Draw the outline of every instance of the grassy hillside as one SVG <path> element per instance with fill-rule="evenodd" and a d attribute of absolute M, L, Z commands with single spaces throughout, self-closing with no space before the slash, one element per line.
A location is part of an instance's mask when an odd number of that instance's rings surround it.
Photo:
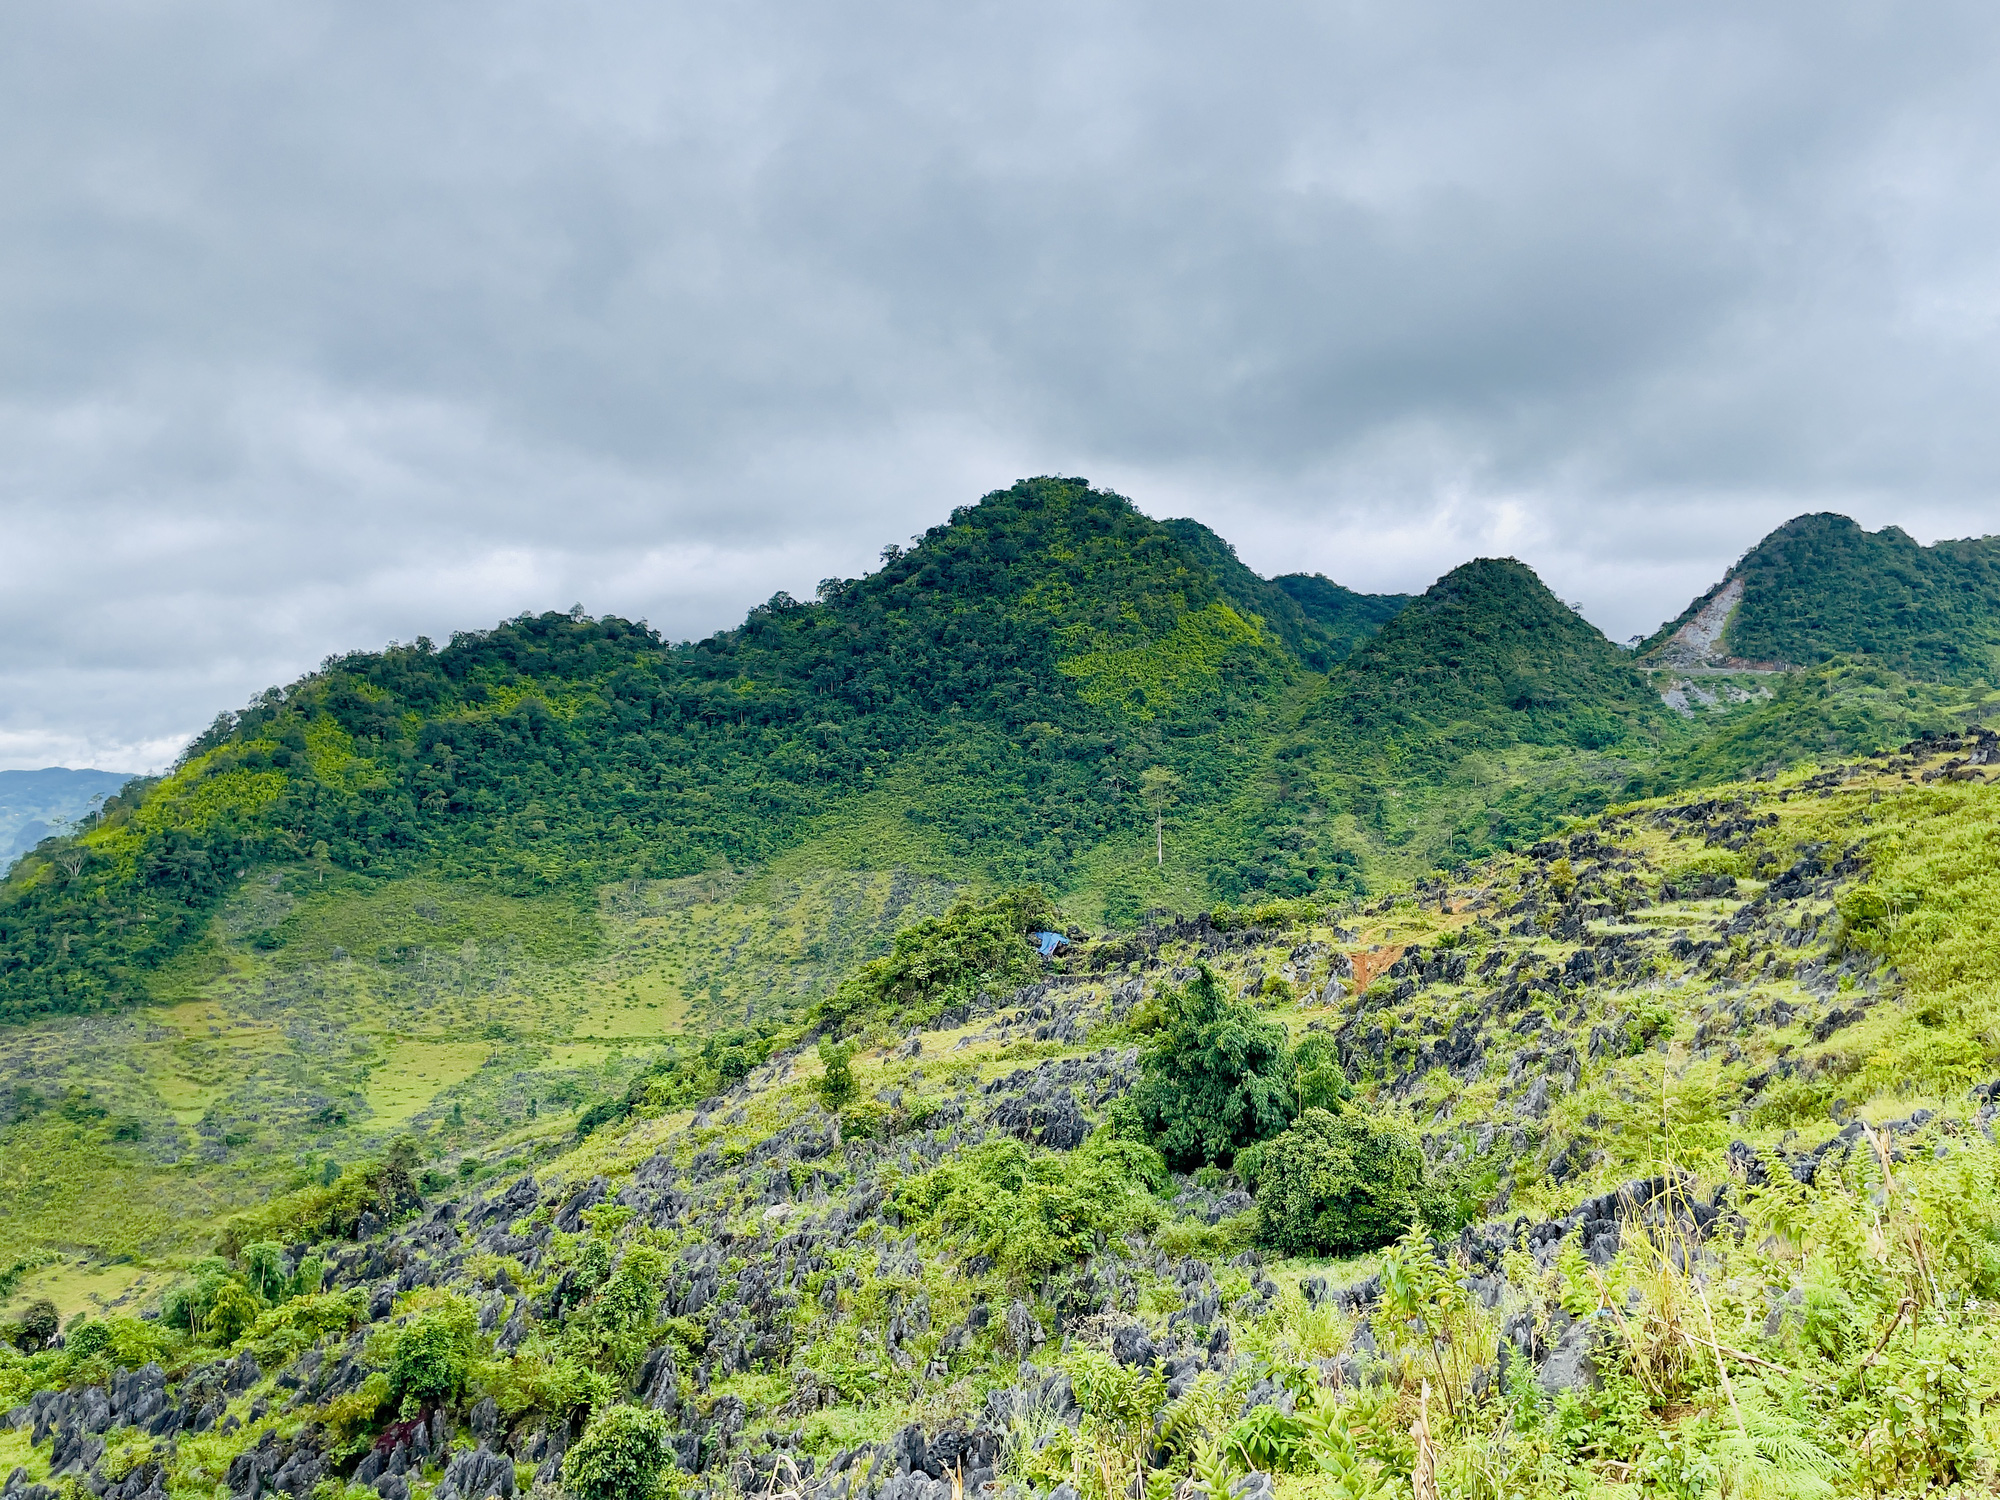
<path fill-rule="evenodd" d="M 1298 901 L 1081 942 L 1024 986 L 1001 985 L 908 1034 L 878 1013 L 840 1051 L 774 1036 L 775 1052 L 697 1100 L 670 1068 L 617 1095 L 627 1109 L 578 1142 L 575 1113 L 463 1143 L 432 1116 L 408 1153 L 258 1207 L 223 1234 L 224 1258 L 190 1269 L 153 1323 L 102 1315 L 77 1264 L 24 1269 L 13 1307 L 53 1290 L 76 1311 L 66 1348 L 0 1358 L 0 1403 L 40 1398 L 0 1461 L 171 1493 L 377 1494 L 467 1498 L 540 1484 L 592 1499 L 643 1489 L 931 1500 L 957 1491 L 1284 1497 L 1984 1493 L 1996 1482 L 2000 1348 L 1985 1310 L 2000 1293 L 2000 1156 L 1990 1138 L 2000 1071 L 2000 741 L 1946 735 L 1863 761 L 1618 806 L 1516 856 L 1493 857 L 1407 894 L 1329 907 Z M 1193 1170 L 1168 1171 L 1149 1107 L 1163 1096 L 1238 1132 Z M 325 928 L 306 899 L 283 948 L 324 955 L 363 934 L 361 915 Z M 974 916 L 918 924 L 899 973 Z M 623 920 L 727 893 L 687 887 L 641 899 Z M 1359 1205 L 1399 1205 L 1430 1234 L 1373 1223 Z M 68 1123 L 111 1151 L 104 1121 Z M 438 907 L 443 926 L 493 920 Z"/>
<path fill-rule="evenodd" d="M 697 1052 L 709 1039 L 740 1037 L 752 1048 L 828 994 L 857 963 L 885 951 L 899 928 L 943 909 L 953 888 L 934 879 L 895 873 L 818 871 L 801 876 L 716 874 L 609 886 L 592 921 L 564 898 L 509 898 L 435 880 L 285 879 L 247 883 L 220 908 L 212 936 L 162 975 L 160 1003 L 110 1015 L 55 1017 L 0 1030 L 0 1128 L 6 1129 L 6 1209 L 0 1212 L 0 1263 L 49 1249 L 83 1262 L 171 1259 L 206 1244 L 218 1216 L 378 1152 L 397 1134 L 419 1129 L 440 1147 L 463 1150 L 513 1138 L 544 1116 L 567 1123 L 582 1105 L 616 1092 L 674 1048 Z"/>

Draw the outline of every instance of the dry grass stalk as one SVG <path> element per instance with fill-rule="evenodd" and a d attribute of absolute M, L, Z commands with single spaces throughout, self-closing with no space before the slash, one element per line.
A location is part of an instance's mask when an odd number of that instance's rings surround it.
<path fill-rule="evenodd" d="M 1419 1397 L 1418 1414 L 1412 1429 L 1412 1437 L 1416 1445 L 1417 1453 L 1412 1479 L 1413 1500 L 1440 1500 L 1436 1479 L 1436 1456 L 1428 1421 L 1429 1383 L 1427 1379 L 1422 1382 Z"/>

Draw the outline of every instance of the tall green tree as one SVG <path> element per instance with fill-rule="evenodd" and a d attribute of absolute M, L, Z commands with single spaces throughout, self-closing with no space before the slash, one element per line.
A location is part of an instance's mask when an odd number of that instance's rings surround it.
<path fill-rule="evenodd" d="M 1237 1151 L 1284 1129 L 1295 1111 L 1289 1050 L 1284 1026 L 1229 996 L 1221 978 L 1204 962 L 1185 986 L 1166 988 L 1160 998 L 1165 1023 L 1157 1039 L 1142 1052 L 1140 1080 L 1116 1107 L 1120 1126 L 1153 1144 L 1170 1165 L 1178 1169 L 1231 1161 Z"/>

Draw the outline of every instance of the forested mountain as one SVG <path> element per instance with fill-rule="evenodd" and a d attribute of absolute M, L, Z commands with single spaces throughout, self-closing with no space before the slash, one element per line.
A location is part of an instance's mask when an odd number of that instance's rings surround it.
<path fill-rule="evenodd" d="M 1913 678 L 1962 682 L 2000 677 L 2000 537 L 1940 541 L 1927 548 L 1893 525 L 1871 534 L 1845 516 L 1820 512 L 1789 520 L 1745 554 L 1725 578 L 1640 648 L 1642 655 L 1655 654 L 1710 606 L 1720 606 L 1722 631 L 1709 650 L 1714 658 L 1792 667 L 1813 667 L 1836 655 L 1865 657 Z"/>
<path fill-rule="evenodd" d="M 1522 742 L 1596 749 L 1661 732 L 1667 723 L 1661 704 L 1624 653 L 1555 596 L 1530 569 L 1510 559 L 1479 559 L 1454 569 L 1393 618 L 1349 660 L 1349 669 L 1332 682 L 1317 713 L 1348 746 L 1372 746 L 1433 771 L 1451 763 L 1467 750 Z"/>
<path fill-rule="evenodd" d="M 607 884 L 749 868 L 844 829 L 847 866 L 916 868 L 974 886 L 1037 883 L 1105 921 L 1127 926 L 1147 909 L 1363 889 L 1536 836 L 1559 818 L 1672 782 L 1672 765 L 1705 738 L 1732 733 L 1731 768 L 1814 743 L 1798 698 L 1750 726 L 1690 723 L 1667 711 L 1629 659 L 1515 561 L 1482 559 L 1453 570 L 1418 599 L 1353 594 L 1318 576 L 1262 580 L 1194 521 L 1156 522 L 1080 479 L 1037 478 L 964 506 L 865 578 L 825 580 L 811 603 L 777 595 L 734 629 L 679 645 L 616 617 L 528 615 L 483 631 L 349 655 L 215 723 L 166 780 L 116 796 L 83 834 L 22 863 L 0 893 L 0 1016 L 91 1009 L 141 999 L 162 965 L 199 939 L 232 884 L 262 870 L 322 885 L 330 872 L 376 880 L 424 876 L 520 897 L 556 893 L 586 912 Z M 1876 550 L 1897 560 L 1877 589 L 1950 589 L 1962 624 L 1951 672 L 1969 671 L 1987 544 L 1925 550 L 1810 516 L 1778 533 L 1738 566 L 1744 600 L 1728 624 L 1736 650 L 1794 650 L 1777 619 L 1848 621 L 1848 605 L 1793 606 L 1824 554 L 1850 592 Z M 1837 750 L 1863 750 L 1943 709 L 1926 699 L 1921 711 L 1855 714 Z M 1909 661 L 1944 662 L 1939 640 L 1911 625 L 1892 638 Z"/>
<path fill-rule="evenodd" d="M 230 882 L 263 862 L 313 862 L 385 875 L 419 870 L 520 892 L 687 874 L 718 864 L 754 862 L 798 840 L 814 819 L 846 800 L 875 795 L 968 873 L 1065 885 L 1078 854 L 1141 813 L 1134 790 L 1144 770 L 1165 765 L 1184 782 L 1212 788 L 1231 779 L 1215 748 L 1217 728 L 1253 721 L 1296 683 L 1302 665 L 1272 629 L 1231 601 L 1290 604 L 1202 531 L 1186 542 L 1121 499 L 1070 480 L 1031 480 L 985 498 L 864 579 L 826 581 L 812 604 L 777 595 L 734 630 L 680 646 L 618 618 L 525 617 L 485 631 L 348 656 L 218 722 L 142 805 L 115 803 L 70 852 L 17 874 L 0 909 L 0 983 L 7 1012 L 86 1007 L 137 997 L 141 974 L 186 943 Z M 1292 609 L 1277 627 L 1303 640 L 1304 615 Z"/>

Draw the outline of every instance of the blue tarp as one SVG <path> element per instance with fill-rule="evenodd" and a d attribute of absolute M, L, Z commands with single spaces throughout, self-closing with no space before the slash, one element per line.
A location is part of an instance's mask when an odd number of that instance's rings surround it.
<path fill-rule="evenodd" d="M 1066 945 L 1067 941 L 1063 934 L 1050 931 L 1039 931 L 1028 934 L 1030 941 L 1034 943 L 1044 958 L 1053 957 L 1060 946 Z"/>

